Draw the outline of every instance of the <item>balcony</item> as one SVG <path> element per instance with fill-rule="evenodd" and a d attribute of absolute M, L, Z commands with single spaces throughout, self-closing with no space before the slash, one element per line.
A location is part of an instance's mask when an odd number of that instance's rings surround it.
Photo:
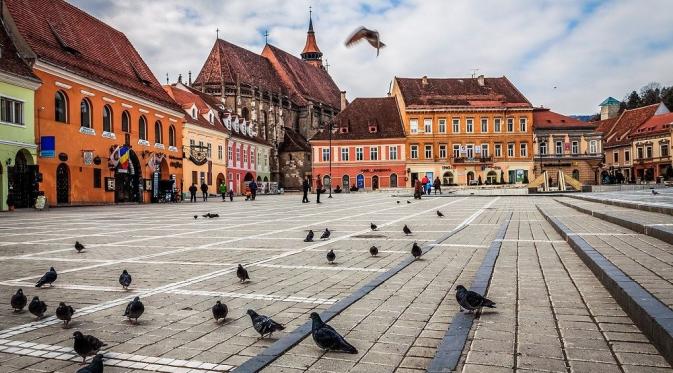
<path fill-rule="evenodd" d="M 562 154 L 538 154 L 534 155 L 534 159 L 542 161 L 555 160 L 589 160 L 602 159 L 603 155 L 602 153 L 591 153 L 579 154 L 566 153 Z"/>
<path fill-rule="evenodd" d="M 493 158 L 492 156 L 489 156 L 485 157 L 452 157 L 452 163 L 461 164 L 484 164 L 493 163 Z"/>

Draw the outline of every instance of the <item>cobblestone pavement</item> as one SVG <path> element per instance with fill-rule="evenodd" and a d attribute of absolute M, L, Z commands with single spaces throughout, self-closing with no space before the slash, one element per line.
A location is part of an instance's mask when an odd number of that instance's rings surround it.
<path fill-rule="evenodd" d="M 0 215 L 0 299 L 7 299 L 0 311 L 0 372 L 74 372 L 81 366 L 72 349 L 72 331 L 79 330 L 105 340 L 106 372 L 181 372 L 230 371 L 306 323 L 309 312 L 325 310 L 409 258 L 411 243 L 432 243 L 459 226 L 464 227 L 362 297 L 329 322 L 360 350 L 356 355 L 325 353 L 316 347 L 310 337 L 290 349 L 264 369 L 269 372 L 412 372 L 425 370 L 458 310 L 453 291 L 457 284 L 470 284 L 500 226 L 508 224 L 488 294 L 499 306 L 477 316 L 458 368 L 466 372 L 528 370 L 650 372 L 670 370 L 670 366 L 632 323 L 588 269 L 536 210 L 535 203 L 573 215 L 583 215 L 546 197 L 475 197 L 429 198 L 410 203 L 381 193 L 338 195 L 320 205 L 299 203 L 300 196 L 259 197 L 255 202 L 214 202 L 190 204 L 71 208 Z M 29 298 L 37 295 L 48 304 L 47 318 L 37 321 L 29 312 L 13 313 L 7 301 L 20 286 Z M 287 326 L 271 339 L 259 339 L 244 311 L 251 308 Z M 121 317 L 127 301 L 139 295 L 147 310 L 136 326 Z M 52 314 L 61 300 L 77 308 L 71 328 L 65 330 Z M 32 284 L 52 265 L 60 275 L 53 288 L 35 289 Z M 209 309 L 218 298 L 229 306 L 229 315 L 222 325 L 213 322 Z M 302 241 L 311 228 L 319 235 L 327 226 L 333 233 L 329 240 Z M 238 263 L 246 264 L 252 281 L 240 285 L 234 273 Z M 124 268 L 134 277 L 131 289 L 125 292 L 116 281 Z M 337 254 L 336 264 L 329 265 L 324 256 L 332 248 Z M 72 247 L 76 239 L 88 247 L 79 255 Z M 373 243 L 381 249 L 378 257 L 371 257 L 367 250 Z M 221 216 L 210 220 L 199 216 L 210 211 Z M 410 237 L 401 232 L 405 223 L 414 231 Z M 378 232 L 369 231 L 370 221 L 380 226 Z M 439 209 L 447 216 L 439 219 L 434 212 Z"/>
<path fill-rule="evenodd" d="M 584 196 L 601 201 L 602 200 L 620 202 L 629 202 L 660 207 L 673 208 L 673 188 L 657 188 L 656 191 L 658 194 L 654 195 L 651 190 L 630 191 L 608 192 L 581 194 L 581 196 Z"/>

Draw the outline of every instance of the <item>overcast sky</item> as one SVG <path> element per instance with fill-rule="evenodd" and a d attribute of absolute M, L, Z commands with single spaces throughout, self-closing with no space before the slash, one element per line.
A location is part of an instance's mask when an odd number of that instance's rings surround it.
<path fill-rule="evenodd" d="M 673 86 L 673 16 L 671 0 L 598 1 L 543 0 L 375 0 L 371 1 L 351 0 L 327 1 L 281 0 L 68 0 L 125 33 L 163 85 L 167 72 L 172 81 L 191 70 L 196 77 L 215 40 L 217 28 L 221 38 L 260 54 L 264 44 L 264 31 L 268 29 L 270 43 L 298 56 L 305 43 L 309 4 L 313 9 L 313 18 L 318 44 L 330 66 L 329 71 L 338 86 L 347 92 L 348 98 L 385 95 L 393 77 L 470 77 L 474 69 L 488 77 L 507 76 L 535 106 L 543 105 L 565 114 L 589 114 L 599 111 L 597 106 L 607 95 L 622 99 L 627 92 L 654 81 Z M 377 59 L 374 49 L 363 43 L 351 48 L 344 47 L 344 41 L 356 27 L 363 25 L 379 31 L 383 42 L 387 44 Z"/>

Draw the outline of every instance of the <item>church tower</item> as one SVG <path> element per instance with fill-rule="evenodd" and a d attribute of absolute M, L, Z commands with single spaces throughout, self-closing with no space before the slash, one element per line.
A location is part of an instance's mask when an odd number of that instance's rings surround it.
<path fill-rule="evenodd" d="M 312 12 L 310 9 L 309 24 L 305 46 L 301 54 L 302 59 L 310 64 L 320 68 L 324 69 L 322 62 L 322 53 L 318 48 L 312 23 Z"/>

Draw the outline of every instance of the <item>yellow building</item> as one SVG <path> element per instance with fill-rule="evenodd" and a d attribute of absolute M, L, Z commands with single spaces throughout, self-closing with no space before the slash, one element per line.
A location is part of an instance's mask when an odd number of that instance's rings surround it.
<path fill-rule="evenodd" d="M 390 94 L 398 100 L 407 139 L 407 178 L 412 186 L 416 179 L 422 179 L 424 175 L 432 179 L 439 177 L 443 185 L 491 184 L 500 183 L 527 183 L 533 168 L 533 152 L 532 105 L 506 77 L 486 78 L 481 76 L 474 78 L 395 78 Z"/>

